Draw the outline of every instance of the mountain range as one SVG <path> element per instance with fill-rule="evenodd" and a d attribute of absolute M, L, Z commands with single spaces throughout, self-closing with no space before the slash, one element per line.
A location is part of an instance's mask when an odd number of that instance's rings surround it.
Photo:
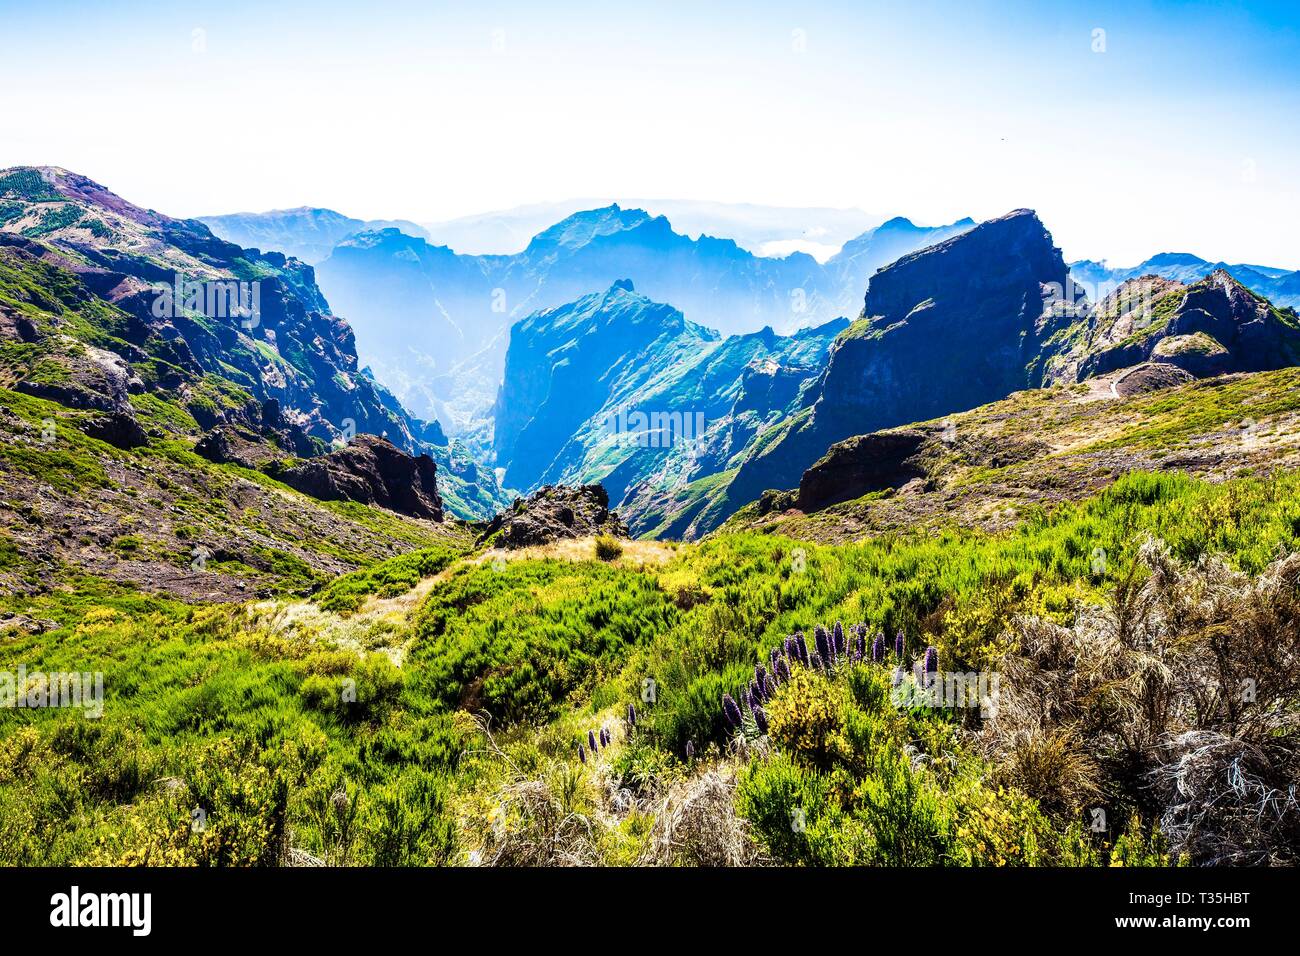
<path fill-rule="evenodd" d="M 782 418 L 797 403 L 802 389 L 814 380 L 834 339 L 849 324 L 843 318 L 781 337 L 768 327 L 755 333 L 725 337 L 688 321 L 679 310 L 638 293 L 630 280 L 619 280 L 607 290 L 535 315 L 513 327 L 504 380 L 495 407 L 497 460 L 504 465 L 507 486 L 530 489 L 546 483 L 582 484 L 598 480 L 632 522 L 632 531 L 647 531 L 642 496 L 654 496 L 726 469 L 760 431 Z"/>
<path fill-rule="evenodd" d="M 620 262 L 674 262 L 671 250 L 715 251 L 629 209 L 575 216 L 491 276 L 565 300 L 508 320 L 488 448 L 514 494 L 437 422 L 414 414 L 366 370 L 351 330 L 301 260 L 220 240 L 204 225 L 143 209 L 67 169 L 0 170 L 0 631 L 8 657 L 26 667 L 25 708 L 0 720 L 0 741 L 18 772 L 0 772 L 0 861 L 7 864 L 380 865 L 443 864 L 1132 865 L 1296 863 L 1300 818 L 1286 800 L 1261 812 L 1256 793 L 1284 793 L 1296 780 L 1300 451 L 1300 318 L 1224 270 L 1129 277 L 1097 302 L 1080 290 L 1044 222 L 1023 208 L 899 254 L 886 223 L 838 263 L 848 277 L 875 263 L 857 318 L 723 334 L 626 275 L 603 281 Z M 960 708 L 925 696 L 944 674 L 1003 673 L 996 708 Z M 102 677 L 99 709 L 29 706 L 49 673 Z M 383 229 L 343 241 L 400 243 L 466 283 L 486 263 Z M 766 302 L 757 263 L 724 275 Z M 1085 826 L 1100 795 L 1115 812 L 1105 833 Z M 1204 692 L 1251 678 L 1250 700 Z M 716 287 L 678 277 L 679 293 L 706 299 Z M 644 260 L 644 236 L 665 238 Z"/>
<path fill-rule="evenodd" d="M 496 409 L 498 456 L 507 463 L 506 483 L 526 490 L 544 482 L 602 481 L 633 532 L 688 538 L 707 533 L 747 504 L 774 490 L 800 488 L 821 458 L 848 438 L 972 409 L 1022 391 L 1066 384 L 1125 370 L 1112 387 L 1128 390 L 1169 387 L 1201 377 L 1282 368 L 1300 362 L 1300 324 L 1292 310 L 1279 309 L 1220 269 L 1191 284 L 1151 277 L 1129 280 L 1094 306 L 1075 285 L 1051 235 L 1031 210 L 1018 210 L 901 258 L 874 273 L 858 321 L 841 320 L 785 338 L 766 332 L 722 340 L 685 320 L 680 311 L 636 293 L 626 281 L 560 308 L 540 312 L 515 326 Z M 670 425 L 698 417 L 707 424 L 682 443 L 643 442 L 632 456 L 609 423 L 618 409 L 644 412 L 639 428 L 655 433 L 654 412 Z M 859 466 L 841 449 L 831 479 L 819 479 L 801 503 L 809 507 L 862 494 L 873 466 Z M 697 354 L 709 358 L 708 374 L 698 371 Z"/>
<path fill-rule="evenodd" d="M 1080 260 L 1070 264 L 1071 276 L 1087 288 L 1091 297 L 1096 301 L 1107 296 L 1126 281 L 1148 275 L 1190 283 L 1206 277 L 1217 270 L 1225 271 L 1251 290 L 1267 297 L 1277 305 L 1300 308 L 1300 270 L 1245 264 L 1230 265 L 1223 262 L 1211 262 L 1189 253 L 1162 253 L 1148 259 L 1136 266 L 1127 268 L 1112 268 L 1103 262 Z"/>
<path fill-rule="evenodd" d="M 481 447 L 490 447 L 489 410 L 502 377 L 509 325 L 539 310 L 559 306 L 629 277 L 646 296 L 680 309 L 688 319 L 727 335 L 753 332 L 768 326 L 783 333 L 857 313 L 869 274 L 893 258 L 968 227 L 968 221 L 931 230 L 897 218 L 861 236 L 824 264 L 801 252 L 778 258 L 758 257 L 731 240 L 703 236 L 693 239 L 676 231 L 665 217 L 615 205 L 576 213 L 536 235 L 522 252 L 508 256 L 466 256 L 394 230 L 362 233 L 343 241 L 318 268 L 321 284 L 337 307 L 354 321 L 361 353 L 383 381 L 418 414 L 438 418 L 451 434 L 477 438 Z"/>

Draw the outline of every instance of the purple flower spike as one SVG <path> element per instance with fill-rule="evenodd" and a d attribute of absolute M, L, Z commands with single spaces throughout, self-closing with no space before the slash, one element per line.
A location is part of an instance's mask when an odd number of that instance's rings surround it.
<path fill-rule="evenodd" d="M 874 663 L 882 663 L 885 656 L 885 643 L 883 633 L 877 635 L 872 645 L 871 658 Z"/>
<path fill-rule="evenodd" d="M 822 670 L 823 664 L 822 659 L 818 653 L 814 652 L 811 656 L 810 665 L 808 665 L 814 669 Z"/>
<path fill-rule="evenodd" d="M 833 645 L 836 658 L 844 655 L 846 650 L 845 636 L 843 627 L 841 622 L 837 621 L 834 626 L 833 631 Z"/>
<path fill-rule="evenodd" d="M 722 699 L 723 715 L 729 725 L 734 728 L 740 726 L 741 722 L 741 711 L 739 706 L 730 694 L 724 693 Z"/>
<path fill-rule="evenodd" d="M 765 675 L 765 681 L 763 687 L 765 700 L 771 700 L 775 695 L 777 688 L 774 678 L 770 675 Z"/>
<path fill-rule="evenodd" d="M 764 711 L 760 708 L 754 711 L 755 720 L 760 733 L 764 734 L 768 734 L 768 721 Z"/>
<path fill-rule="evenodd" d="M 687 740 L 685 747 L 685 754 L 688 761 L 694 760 L 695 750 L 694 745 L 692 740 Z"/>
<path fill-rule="evenodd" d="M 784 639 L 783 646 L 785 656 L 794 659 L 797 657 L 797 646 L 795 645 L 793 636 L 788 636 Z"/>
<path fill-rule="evenodd" d="M 633 704 L 629 704 L 627 711 L 627 718 L 629 725 L 635 727 L 637 718 L 636 710 Z"/>
<path fill-rule="evenodd" d="M 756 664 L 754 670 L 754 676 L 755 680 L 759 685 L 761 687 L 765 686 L 767 672 L 762 664 Z"/>
<path fill-rule="evenodd" d="M 817 625 L 815 629 L 814 636 L 817 656 L 824 662 L 828 663 L 833 661 L 833 656 L 829 637 L 825 629 L 821 625 Z"/>
<path fill-rule="evenodd" d="M 904 655 L 905 645 L 904 633 L 901 628 L 899 630 L 895 639 L 894 651 L 896 657 L 901 661 Z"/>
<path fill-rule="evenodd" d="M 581 763 L 586 764 L 586 754 L 583 745 L 580 743 L 578 746 L 578 755 Z"/>
<path fill-rule="evenodd" d="M 774 648 L 770 651 L 769 658 L 769 667 L 772 672 L 775 672 L 777 667 L 777 662 L 781 655 L 780 654 L 778 648 Z"/>
<path fill-rule="evenodd" d="M 789 666 L 785 658 L 778 659 L 776 671 L 782 683 L 788 682 L 791 678 L 791 674 Z"/>
<path fill-rule="evenodd" d="M 596 736 L 594 732 L 589 730 L 588 735 L 588 744 L 590 752 L 594 755 L 598 752 L 598 746 Z"/>
<path fill-rule="evenodd" d="M 764 700 L 762 689 L 756 681 L 751 681 L 748 690 L 748 698 L 751 711 L 760 707 Z"/>

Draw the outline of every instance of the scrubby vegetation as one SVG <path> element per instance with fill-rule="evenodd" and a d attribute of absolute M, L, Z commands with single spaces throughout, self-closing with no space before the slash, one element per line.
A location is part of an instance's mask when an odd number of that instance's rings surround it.
<path fill-rule="evenodd" d="M 1031 515 L 1008 534 L 891 535 L 855 545 L 823 546 L 749 532 L 680 547 L 666 564 L 599 561 L 594 550 L 502 561 L 439 547 L 410 553 L 329 583 L 310 604 L 283 601 L 197 607 L 92 580 L 2 601 L 10 621 L 46 621 L 44 628 L 6 631 L 6 657 L 34 673 L 103 671 L 105 712 L 97 721 L 71 709 L 0 710 L 0 858 L 6 863 L 397 864 L 751 864 L 1066 865 L 1293 862 L 1300 808 L 1296 806 L 1298 609 L 1295 603 L 1300 504 L 1293 476 L 1207 484 L 1179 475 L 1130 474 L 1090 501 Z M 897 690 L 951 672 L 997 673 L 995 709 L 939 705 Z M 361 644 L 343 639 L 350 618 L 384 613 L 385 640 Z M 410 609 L 369 608 L 368 599 L 407 596 Z M 806 634 L 807 662 L 785 644 L 796 631 Z"/>

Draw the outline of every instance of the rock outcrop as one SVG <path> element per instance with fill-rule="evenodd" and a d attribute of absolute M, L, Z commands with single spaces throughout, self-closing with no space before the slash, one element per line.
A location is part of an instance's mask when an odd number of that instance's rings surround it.
<path fill-rule="evenodd" d="M 576 487 L 556 486 L 543 487 L 525 499 L 517 499 L 512 506 L 494 519 L 480 537 L 480 542 L 487 541 L 511 549 L 548 543 L 556 540 L 602 534 L 626 537 L 626 531 L 617 514 L 609 510 L 609 497 L 601 484 L 591 484 Z"/>
<path fill-rule="evenodd" d="M 1097 306 L 1086 354 L 1079 368 L 1079 378 L 1099 375 L 1148 362 L 1172 365 L 1197 378 L 1232 372 L 1266 371 L 1300 364 L 1300 320 L 1293 311 L 1280 309 L 1241 284 L 1222 268 L 1190 285 L 1149 275 L 1126 282 Z"/>
<path fill-rule="evenodd" d="M 743 463 L 727 494 L 735 507 L 757 498 L 766 489 L 795 487 L 805 470 L 833 444 L 849 437 L 969 409 L 1044 382 L 1050 360 L 1076 346 L 1069 331 L 1079 317 L 1050 307 L 1054 300 L 1077 301 L 1064 261 L 1045 227 L 1031 210 L 1018 210 L 903 258 L 877 272 L 870 281 L 861 318 L 838 337 L 821 378 L 805 396 L 805 409 L 791 420 L 784 433 Z"/>
<path fill-rule="evenodd" d="M 899 488 L 914 479 L 924 477 L 926 472 L 920 453 L 929 435 L 915 428 L 856 436 L 831 446 L 826 455 L 803 474 L 795 504 L 801 511 L 809 512 L 887 488 Z"/>
<path fill-rule="evenodd" d="M 443 507 L 436 485 L 436 465 L 428 455 L 412 457 L 383 438 L 371 435 L 360 435 L 342 448 L 278 472 L 277 477 L 291 487 L 320 500 L 343 500 L 378 506 L 410 516 L 437 521 L 443 520 Z"/>

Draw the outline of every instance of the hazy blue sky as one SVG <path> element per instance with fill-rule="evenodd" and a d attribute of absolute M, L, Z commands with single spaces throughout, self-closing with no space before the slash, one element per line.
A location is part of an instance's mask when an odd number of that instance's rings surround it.
<path fill-rule="evenodd" d="M 356 216 L 429 220 L 572 196 L 626 195 L 847 207 L 930 222 L 985 218 L 1025 205 L 1038 210 L 1069 258 L 1102 257 L 1127 265 L 1161 249 L 1300 268 L 1300 7 L 1297 3 L 1053 2 L 672 2 L 278 3 L 107 3 L 0 0 L 0 165 L 53 164 L 83 172 L 137 203 L 178 215 L 322 204 Z"/>

